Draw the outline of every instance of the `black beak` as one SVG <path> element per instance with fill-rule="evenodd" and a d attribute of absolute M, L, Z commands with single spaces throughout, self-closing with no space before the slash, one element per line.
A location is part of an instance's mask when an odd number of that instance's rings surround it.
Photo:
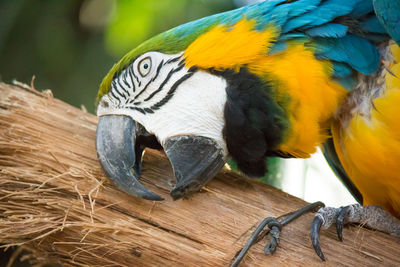
<path fill-rule="evenodd" d="M 164 199 L 145 188 L 137 179 L 140 177 L 142 153 L 145 147 L 160 149 L 162 148 L 154 135 L 150 135 L 143 127 L 128 116 L 109 115 L 100 117 L 97 126 L 96 146 L 98 158 L 103 169 L 110 180 L 121 190 L 131 195 L 150 200 L 162 200 Z M 184 197 L 191 193 L 198 191 L 218 173 L 225 163 L 222 150 L 212 139 L 199 136 L 177 136 L 167 139 L 164 145 L 164 149 L 172 165 L 177 182 L 176 186 L 172 189 L 170 193 L 174 200 Z"/>
<path fill-rule="evenodd" d="M 199 136 L 178 136 L 167 139 L 164 145 L 164 149 L 173 167 L 175 178 L 176 176 L 177 183 L 170 193 L 174 200 L 184 197 L 191 193 L 198 191 L 216 175 L 225 163 L 222 150 L 212 139 Z"/>
<path fill-rule="evenodd" d="M 96 137 L 96 146 L 97 154 L 100 164 L 108 177 L 117 188 L 131 195 L 150 200 L 162 200 L 164 199 L 144 187 L 138 180 L 140 173 L 143 147 L 139 146 L 135 154 L 135 149 L 137 128 L 134 121 L 129 117 L 125 116 L 110 115 L 100 117 L 98 123 Z"/>

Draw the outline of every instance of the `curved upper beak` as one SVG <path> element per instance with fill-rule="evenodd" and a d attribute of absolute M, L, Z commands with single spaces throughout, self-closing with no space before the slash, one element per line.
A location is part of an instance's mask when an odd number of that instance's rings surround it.
<path fill-rule="evenodd" d="M 135 151 L 136 132 L 137 128 L 135 122 L 130 117 L 113 115 L 99 117 L 96 135 L 96 146 L 97 154 L 100 164 L 108 177 L 119 189 L 131 195 L 150 200 L 163 200 L 163 198 L 145 188 L 138 180 L 140 175 L 141 163 L 141 150 L 139 155 Z"/>
<path fill-rule="evenodd" d="M 148 147 L 162 149 L 154 135 L 150 135 L 143 127 L 128 116 L 110 115 L 99 117 L 96 138 L 96 146 L 98 158 L 103 169 L 110 180 L 121 190 L 131 195 L 151 200 L 162 200 L 164 199 L 145 188 L 138 180 L 140 174 L 142 153 L 144 148 Z M 173 168 L 177 183 L 170 193 L 175 200 L 186 196 L 201 189 L 206 183 L 212 179 L 223 166 L 225 162 L 222 149 L 212 139 L 199 136 L 175 136 L 167 139 L 164 144 L 164 149 L 170 161 Z"/>

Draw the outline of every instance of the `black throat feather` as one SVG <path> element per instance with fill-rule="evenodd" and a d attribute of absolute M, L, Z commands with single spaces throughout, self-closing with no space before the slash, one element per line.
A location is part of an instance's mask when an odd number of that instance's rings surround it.
<path fill-rule="evenodd" d="M 285 134 L 289 127 L 289 121 L 287 117 L 285 109 L 274 100 L 274 93 L 273 88 L 268 82 L 253 74 L 243 67 L 237 72 L 230 70 L 219 71 L 215 70 L 209 70 L 215 75 L 222 76 L 227 82 L 226 92 L 227 94 L 227 100 L 224 111 L 225 123 L 223 134 L 230 154 L 240 170 L 247 175 L 255 177 L 259 177 L 264 176 L 267 170 L 266 161 L 267 156 L 281 155 L 277 148 L 283 142 Z"/>

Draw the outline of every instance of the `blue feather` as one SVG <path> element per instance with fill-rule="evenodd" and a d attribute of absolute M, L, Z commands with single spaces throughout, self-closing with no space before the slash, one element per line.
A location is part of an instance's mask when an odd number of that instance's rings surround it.
<path fill-rule="evenodd" d="M 309 39 L 308 36 L 303 33 L 292 33 L 288 34 L 282 35 L 278 38 L 278 41 L 285 41 L 293 39 L 298 39 L 300 38 L 305 39 Z"/>
<path fill-rule="evenodd" d="M 274 0 L 266 1 L 209 17 L 177 27 L 172 32 L 178 38 L 196 38 L 198 34 L 215 25 L 224 25 L 231 26 L 241 19 L 256 20 L 256 30 L 263 31 L 267 25 L 272 24 L 281 30 L 279 38 L 268 54 L 274 54 L 284 51 L 291 40 L 299 40 L 312 47 L 316 57 L 329 60 L 333 63 L 334 69 L 333 77 L 348 86 L 352 84 L 351 72 L 355 70 L 365 74 L 370 74 L 376 71 L 380 63 L 380 56 L 375 44 L 387 40 L 389 32 L 395 40 L 400 40 L 400 27 L 395 27 L 400 22 L 400 5 L 398 0 L 300 0 L 296 1 Z M 374 6 L 377 18 L 373 12 Z"/>
<path fill-rule="evenodd" d="M 268 55 L 271 55 L 276 54 L 285 50 L 288 48 L 288 44 L 285 42 L 277 42 L 271 47 L 270 48 L 268 52 Z"/>
<path fill-rule="evenodd" d="M 357 81 L 354 74 L 355 73 L 351 67 L 348 64 L 344 63 L 334 62 L 333 65 L 333 71 L 332 78 L 348 90 L 349 90 L 353 89 L 356 84 Z"/>
<path fill-rule="evenodd" d="M 362 24 L 360 25 L 363 30 L 367 32 L 384 34 L 386 31 L 384 27 L 382 26 L 377 17 L 373 16 L 375 17 L 371 17 L 360 23 Z"/>
<path fill-rule="evenodd" d="M 314 9 L 318 7 L 318 6 L 321 2 L 321 0 L 300 0 L 295 2 L 286 4 L 287 6 L 291 6 L 289 13 L 290 18 L 296 17 L 301 15 Z"/>
<path fill-rule="evenodd" d="M 304 32 L 309 36 L 314 37 L 329 37 L 338 38 L 343 37 L 347 34 L 348 26 L 343 25 L 334 23 L 329 23 L 313 28 L 312 28 Z"/>
<path fill-rule="evenodd" d="M 311 11 L 301 16 L 295 18 L 289 21 L 283 26 L 282 31 L 284 33 L 291 31 L 297 28 L 308 28 L 314 26 L 321 25 L 332 21 L 335 17 L 343 16 L 350 13 L 358 2 L 362 1 L 364 0 L 355 0 L 351 1 L 347 0 L 328 0 L 323 2 L 318 8 Z"/>
<path fill-rule="evenodd" d="M 379 20 L 393 40 L 395 40 L 399 46 L 400 44 L 400 1 L 396 0 L 373 0 L 374 9 L 377 16 Z"/>
<path fill-rule="evenodd" d="M 353 75 L 345 77 L 332 77 L 333 80 L 337 82 L 343 87 L 347 90 L 349 91 L 353 89 L 354 89 L 357 84 L 357 80 L 355 76 Z"/>
<path fill-rule="evenodd" d="M 354 35 L 349 34 L 342 38 L 334 39 L 336 38 L 316 38 L 315 42 L 316 44 L 316 51 L 315 53 L 318 58 L 331 60 L 346 63 L 359 72 L 366 75 L 371 74 L 377 71 L 380 64 L 380 56 L 376 47 L 368 41 Z"/>
<path fill-rule="evenodd" d="M 259 28 L 264 28 L 262 27 L 266 25 L 272 21 L 275 23 L 273 24 L 280 26 L 285 24 L 287 20 L 289 20 L 295 17 L 310 11 L 318 7 L 318 5 L 322 0 L 300 0 L 298 1 L 279 5 L 264 14 L 266 15 L 259 19 Z"/>
<path fill-rule="evenodd" d="M 353 10 L 350 14 L 351 17 L 358 18 L 372 12 L 373 10 L 373 6 L 372 1 L 362 1 L 360 2 L 359 2 L 355 5 Z"/>
<path fill-rule="evenodd" d="M 346 77 L 352 74 L 353 72 L 349 65 L 343 63 L 339 63 L 337 62 L 333 64 L 333 76 L 336 77 Z"/>

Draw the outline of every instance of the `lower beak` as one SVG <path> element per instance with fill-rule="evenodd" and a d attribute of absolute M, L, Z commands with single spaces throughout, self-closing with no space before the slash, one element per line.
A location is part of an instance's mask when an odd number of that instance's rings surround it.
<path fill-rule="evenodd" d="M 175 186 L 170 193 L 174 200 L 184 197 L 191 193 L 198 191 L 212 179 L 218 173 L 225 163 L 222 150 L 213 139 L 200 136 L 177 136 L 167 139 L 164 145 L 164 150 L 172 165 L 177 182 Z"/>
<path fill-rule="evenodd" d="M 109 116 L 100 116 L 98 123 L 96 137 L 96 146 L 97 154 L 100 164 L 108 177 L 117 188 L 131 195 L 150 200 L 162 200 L 164 199 L 144 187 L 138 180 L 140 174 L 135 172 L 140 171 L 141 161 L 141 155 L 135 155 L 136 127 L 135 121 L 127 116 L 109 115 Z"/>

